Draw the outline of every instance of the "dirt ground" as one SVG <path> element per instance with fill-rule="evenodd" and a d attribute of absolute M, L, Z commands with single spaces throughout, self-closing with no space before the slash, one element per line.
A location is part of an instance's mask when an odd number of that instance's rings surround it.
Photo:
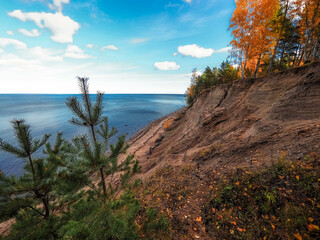
<path fill-rule="evenodd" d="M 182 109 L 148 125 L 128 142 L 131 146 L 128 152 L 134 154 L 142 166 L 142 172 L 139 176 L 145 184 L 143 188 L 151 190 L 145 197 L 147 205 L 159 206 L 172 218 L 174 239 L 206 239 L 205 231 L 201 231 L 201 225 L 196 221 L 201 215 L 201 206 L 206 202 L 205 198 L 214 186 L 215 179 L 225 177 L 238 171 L 250 171 L 268 166 L 277 159 L 281 151 L 286 152 L 287 159 L 300 160 L 309 154 L 320 152 L 320 63 L 314 63 L 310 65 L 273 74 L 267 77 L 248 80 L 240 80 L 236 82 L 219 86 L 209 91 L 204 91 L 192 106 Z M 179 198 L 173 203 L 174 191 L 179 191 L 186 188 L 190 199 L 183 205 L 179 205 Z"/>

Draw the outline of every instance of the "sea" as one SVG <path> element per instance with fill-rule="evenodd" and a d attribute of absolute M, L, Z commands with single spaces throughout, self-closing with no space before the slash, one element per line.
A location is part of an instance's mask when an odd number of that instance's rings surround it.
<path fill-rule="evenodd" d="M 72 125 L 69 121 L 73 116 L 72 112 L 68 109 L 65 103 L 67 98 L 73 96 L 77 96 L 81 102 L 81 96 L 76 94 L 71 95 L 25 94 L 0 94 L 0 138 L 5 141 L 17 147 L 17 145 L 11 123 L 12 119 L 25 119 L 27 123 L 31 126 L 31 135 L 35 138 L 41 138 L 45 132 L 52 135 L 49 141 L 54 142 L 57 132 L 63 132 L 63 137 L 68 140 L 85 133 L 89 130 L 88 129 Z M 149 123 L 179 109 L 185 105 L 185 99 L 183 95 L 176 94 L 105 94 L 103 104 L 104 106 L 103 115 L 109 117 L 109 126 L 117 128 L 118 132 L 113 141 L 120 135 L 126 135 L 127 140 Z M 24 171 L 25 160 L 16 157 L 10 154 L 0 151 L 0 170 L 7 175 L 21 176 Z M 41 157 L 42 148 L 36 154 Z M 92 100 L 95 101 L 95 95 L 91 95 Z"/>

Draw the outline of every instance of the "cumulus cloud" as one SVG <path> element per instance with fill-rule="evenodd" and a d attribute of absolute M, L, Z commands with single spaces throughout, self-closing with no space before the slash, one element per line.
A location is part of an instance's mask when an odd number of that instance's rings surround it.
<path fill-rule="evenodd" d="M 211 48 L 206 49 L 199 46 L 195 44 L 190 45 L 180 46 L 178 48 L 178 52 L 183 55 L 186 56 L 190 56 L 196 58 L 201 58 L 210 57 L 214 52 L 215 51 Z"/>
<path fill-rule="evenodd" d="M 83 50 L 77 46 L 75 45 L 68 45 L 68 46 L 64 55 L 65 57 L 77 59 L 85 59 L 93 57 L 84 53 L 84 50 Z"/>
<path fill-rule="evenodd" d="M 0 47 L 4 48 L 8 46 L 9 45 L 13 45 L 15 48 L 20 49 L 26 49 L 27 47 L 28 46 L 24 43 L 15 39 L 5 38 L 0 38 Z"/>
<path fill-rule="evenodd" d="M 63 4 L 68 4 L 69 2 L 69 0 L 53 0 L 53 3 L 51 4 L 49 4 L 49 8 L 52 10 L 56 11 L 61 12 L 63 7 Z"/>
<path fill-rule="evenodd" d="M 23 12 L 20 10 L 14 10 L 13 12 L 9 12 L 8 15 L 12 17 L 16 18 L 24 22 L 28 21 L 32 21 L 40 28 L 47 28 L 52 34 L 51 39 L 56 42 L 61 43 L 73 43 L 73 36 L 80 28 L 80 24 L 71 19 L 70 17 L 66 16 L 59 12 L 55 13 L 35 12 Z"/>
<path fill-rule="evenodd" d="M 149 38 L 134 38 L 130 40 L 130 43 L 133 44 L 137 44 L 146 42 L 150 40 Z"/>
<path fill-rule="evenodd" d="M 177 70 L 181 67 L 175 62 L 171 62 L 165 61 L 163 62 L 156 62 L 154 63 L 154 67 L 159 70 Z"/>
<path fill-rule="evenodd" d="M 195 44 L 191 44 L 193 45 L 189 45 L 179 46 L 178 48 L 178 52 L 183 55 L 186 56 L 190 56 L 196 58 L 203 58 L 212 56 L 212 54 L 217 53 L 225 53 L 231 50 L 233 48 L 229 47 L 224 48 L 217 50 L 215 50 L 211 48 L 206 49 Z"/>
<path fill-rule="evenodd" d="M 191 3 L 193 1 L 191 0 L 183 0 L 184 2 Z"/>
<path fill-rule="evenodd" d="M 232 48 L 233 47 L 225 47 L 227 48 L 218 49 L 220 50 L 215 50 L 215 53 L 225 53 L 229 52 Z"/>
<path fill-rule="evenodd" d="M 118 49 L 119 48 L 114 45 L 108 45 L 103 47 L 100 49 L 104 51 L 105 50 L 112 50 L 117 51 Z"/>
<path fill-rule="evenodd" d="M 42 62 L 62 62 L 63 60 L 62 52 L 61 51 L 57 51 L 50 49 L 40 47 L 42 46 L 37 46 L 32 48 L 31 48 L 26 51 L 26 55 L 33 59 L 35 59 Z"/>
<path fill-rule="evenodd" d="M 31 29 L 33 30 L 29 31 L 25 29 L 19 29 L 18 31 L 22 34 L 29 37 L 36 37 L 40 36 L 40 32 L 36 29 Z"/>
<path fill-rule="evenodd" d="M 8 33 L 6 34 L 13 36 L 14 35 L 13 31 L 9 30 L 5 32 Z"/>
<path fill-rule="evenodd" d="M 96 47 L 92 44 L 87 44 L 86 47 L 90 49 L 94 49 L 92 48 Z"/>

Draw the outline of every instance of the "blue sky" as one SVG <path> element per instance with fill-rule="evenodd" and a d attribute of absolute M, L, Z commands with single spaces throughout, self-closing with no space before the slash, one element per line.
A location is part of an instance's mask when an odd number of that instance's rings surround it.
<path fill-rule="evenodd" d="M 127 0 L 90 0 L 86 1 L 74 0 L 12 0 L 0 2 L 0 60 L 1 82 L 0 93 L 74 93 L 78 92 L 75 76 L 90 76 L 91 91 L 101 90 L 107 93 L 184 93 L 189 84 L 192 69 L 204 70 L 206 66 L 214 67 L 219 65 L 228 55 L 229 45 L 231 38 L 228 28 L 230 18 L 235 7 L 234 0 L 139 0 L 135 1 Z"/>

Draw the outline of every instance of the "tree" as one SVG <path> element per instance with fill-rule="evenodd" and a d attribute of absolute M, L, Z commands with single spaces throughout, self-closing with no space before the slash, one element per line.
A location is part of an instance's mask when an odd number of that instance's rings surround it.
<path fill-rule="evenodd" d="M 221 65 L 219 70 L 218 71 L 218 77 L 220 82 L 225 82 L 223 83 L 230 82 L 231 82 L 238 79 L 238 69 L 236 69 L 231 65 L 229 61 L 223 61 Z"/>
<path fill-rule="evenodd" d="M 138 170 L 138 161 L 133 161 L 134 155 L 129 155 L 123 163 L 119 164 L 118 161 L 119 154 L 124 154 L 129 146 L 125 142 L 124 136 L 119 137 L 117 143 L 114 145 L 110 145 L 110 152 L 108 152 L 109 142 L 110 138 L 114 136 L 118 131 L 114 128 L 109 129 L 108 117 L 102 117 L 103 109 L 103 93 L 98 92 L 96 96 L 96 103 L 93 105 L 90 98 L 88 82 L 88 78 L 82 78 L 78 77 L 79 84 L 83 102 L 83 107 L 76 97 L 68 98 L 66 104 L 75 115 L 70 122 L 73 124 L 89 128 L 93 140 L 91 143 L 86 135 L 78 137 L 73 140 L 73 146 L 75 150 L 81 158 L 84 167 L 86 167 L 85 171 L 92 171 L 94 172 L 98 170 L 100 175 L 100 183 L 102 187 L 104 199 L 107 194 L 106 177 L 105 175 L 113 177 L 115 172 L 130 171 L 130 165 L 134 165 L 134 169 Z M 109 185 L 109 190 L 112 190 L 110 183 Z"/>
<path fill-rule="evenodd" d="M 98 125 L 103 122 L 102 116 L 103 108 L 102 102 L 103 102 L 103 92 L 97 92 L 95 105 L 93 107 L 92 105 L 89 93 L 88 78 L 82 78 L 78 77 L 78 80 L 83 102 L 83 108 L 76 97 L 67 98 L 66 104 L 68 107 L 75 115 L 70 122 L 75 125 L 82 126 L 90 128 L 92 138 L 94 143 L 93 144 L 95 148 L 99 148 L 99 143 L 97 143 L 97 138 L 95 128 Z M 100 171 L 101 183 L 103 187 L 103 192 L 106 196 L 106 189 L 104 173 L 103 168 L 103 163 L 99 169 Z M 84 145 L 86 151 L 88 151 L 89 145 L 84 137 L 82 138 L 82 142 Z M 98 159 L 93 159 L 93 166 L 95 169 L 97 162 Z M 100 149 L 95 149 L 98 151 Z"/>
<path fill-rule="evenodd" d="M 233 46 L 232 54 L 240 68 L 242 78 L 244 78 L 248 67 L 253 76 L 257 76 L 261 62 L 264 57 L 274 45 L 274 38 L 270 26 L 272 19 L 274 19 L 279 8 L 279 4 L 278 0 L 261 0 L 257 1 L 249 0 L 236 0 L 236 9 L 235 9 L 231 19 L 229 28 L 232 32 L 233 39 L 230 44 Z"/>
<path fill-rule="evenodd" d="M 0 192 L 3 197 L 2 201 L 12 207 L 13 212 L 8 212 L 10 216 L 22 208 L 29 208 L 46 219 L 49 217 L 50 213 L 49 198 L 51 190 L 50 183 L 49 185 L 51 174 L 55 171 L 55 167 L 43 159 L 34 159 L 33 154 L 41 148 L 46 143 L 50 136 L 50 135 L 45 134 L 41 140 L 37 139 L 33 140 L 31 135 L 30 126 L 23 120 L 14 120 L 12 123 L 16 139 L 18 143 L 18 148 L 0 139 L 0 150 L 10 153 L 19 158 L 26 159 L 27 163 L 25 167 L 26 172 L 21 178 L 17 179 L 13 177 L 7 177 L 0 173 Z M 43 209 L 37 208 L 39 199 L 42 203 Z"/>

